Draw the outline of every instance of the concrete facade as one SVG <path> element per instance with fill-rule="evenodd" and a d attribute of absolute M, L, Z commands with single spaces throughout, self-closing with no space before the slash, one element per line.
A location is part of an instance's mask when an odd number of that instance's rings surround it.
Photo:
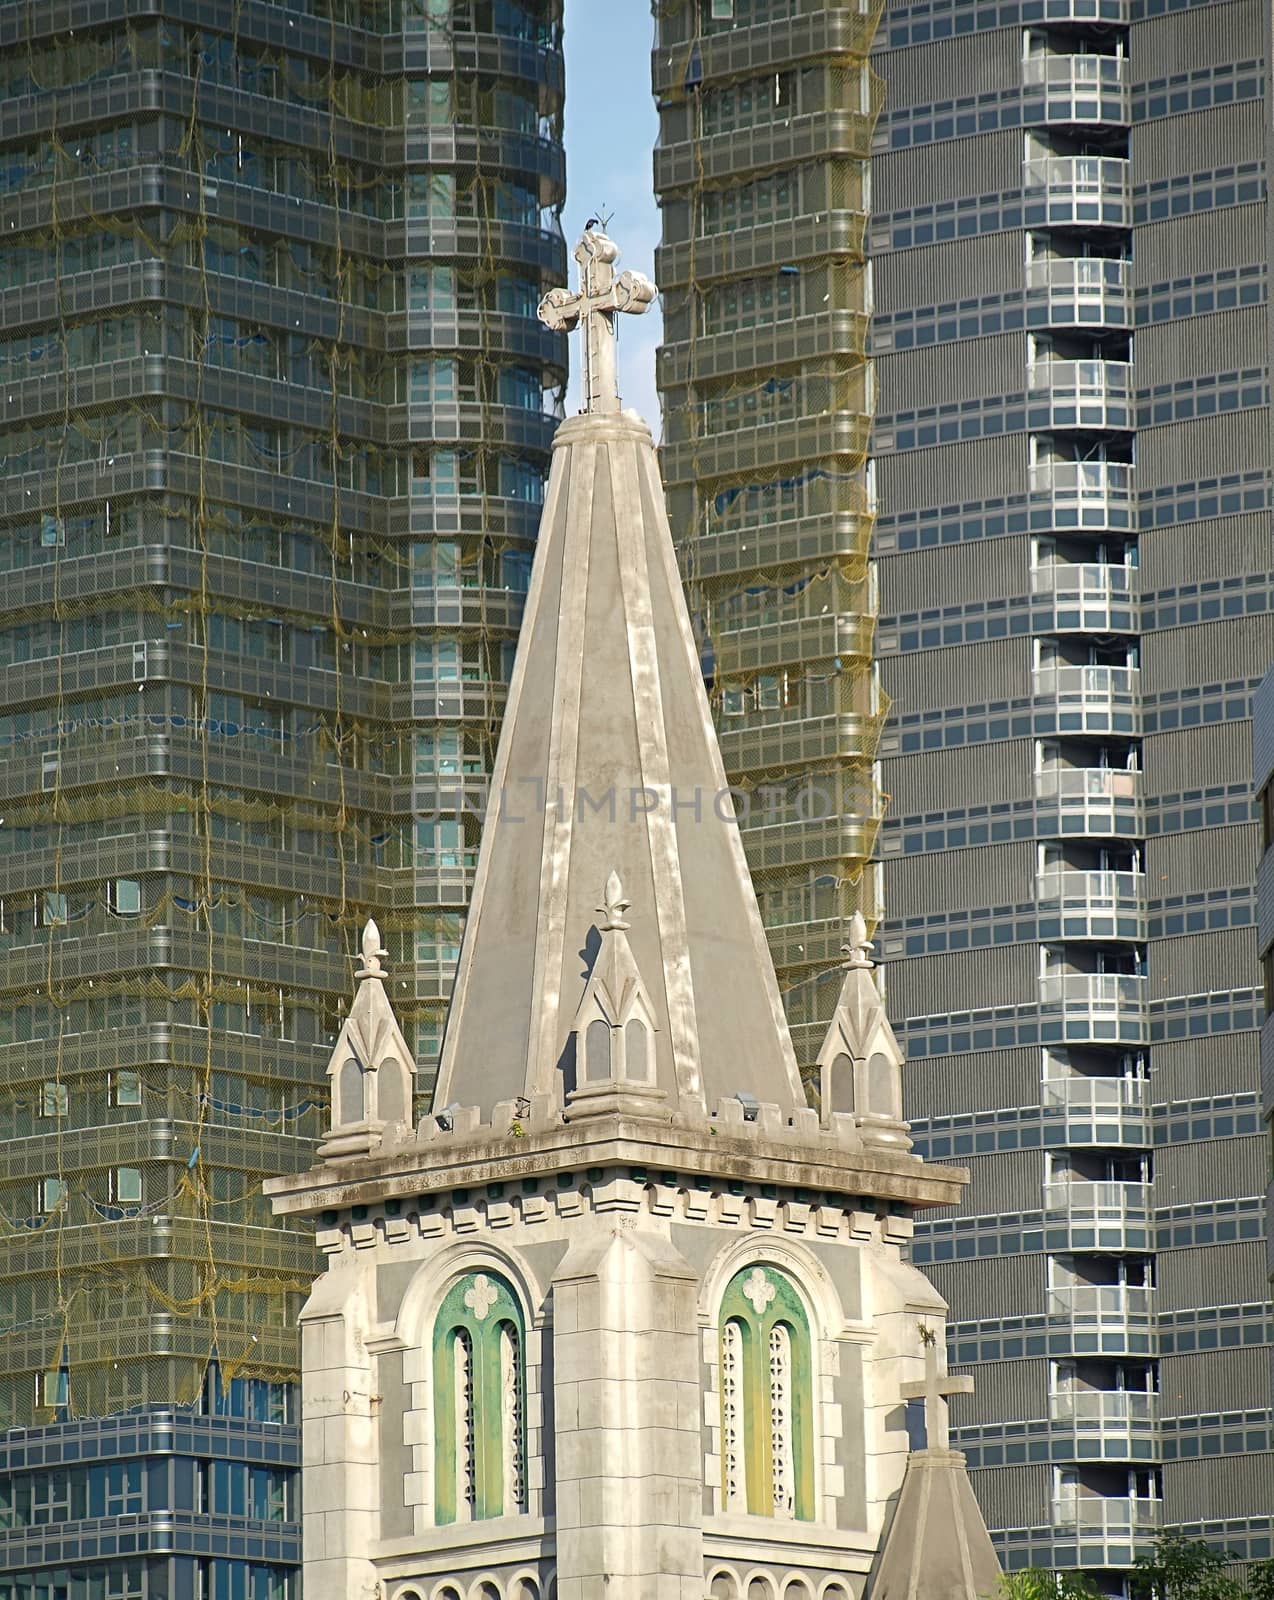
<path fill-rule="evenodd" d="M 1184 6 L 1160 0 L 1052 0 L 994 5 L 890 0 L 872 54 L 887 91 L 872 150 L 876 494 L 880 672 L 895 709 L 880 750 L 891 812 L 882 830 L 889 1009 L 909 1058 L 907 1104 L 918 1149 L 969 1161 L 974 1180 L 959 1213 L 921 1225 L 916 1253 L 952 1303 L 951 1357 L 979 1386 L 955 1433 L 1005 1563 L 1088 1567 L 1112 1586 L 1161 1525 L 1180 1526 L 1250 1558 L 1270 1556 L 1274 1457 L 1269 1381 L 1271 1328 L 1262 1240 L 1268 1158 L 1259 1105 L 1258 1036 L 1262 1013 L 1252 887 L 1259 847 L 1251 790 L 1249 703 L 1272 654 L 1268 260 L 1269 8 L 1255 0 Z"/>

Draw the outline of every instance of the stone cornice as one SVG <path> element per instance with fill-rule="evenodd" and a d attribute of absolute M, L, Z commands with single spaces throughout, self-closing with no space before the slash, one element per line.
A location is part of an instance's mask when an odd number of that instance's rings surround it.
<path fill-rule="evenodd" d="M 872 1199 L 911 1208 L 954 1205 L 968 1181 L 968 1170 L 926 1163 L 907 1153 L 864 1148 L 856 1136 L 842 1145 L 833 1138 L 794 1139 L 790 1124 L 782 1129 L 732 1116 L 729 1125 L 690 1127 L 617 1116 L 590 1119 L 586 1128 L 568 1125 L 518 1132 L 489 1125 L 449 1135 L 422 1124 L 422 1136 L 348 1161 L 330 1160 L 301 1173 L 271 1179 L 264 1185 L 278 1214 L 301 1215 L 469 1187 L 619 1166 L 708 1178 L 720 1183 L 739 1181 Z M 815 1113 L 810 1113 L 813 1134 L 821 1134 Z"/>

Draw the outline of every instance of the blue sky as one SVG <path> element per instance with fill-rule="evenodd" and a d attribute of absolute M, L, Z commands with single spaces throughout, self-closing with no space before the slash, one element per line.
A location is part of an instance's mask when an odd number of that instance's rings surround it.
<path fill-rule="evenodd" d="M 653 277 L 654 251 L 659 239 L 659 214 L 653 194 L 652 156 L 658 125 L 650 90 L 649 56 L 654 36 L 649 0 L 565 0 L 567 201 L 562 220 L 569 252 L 590 215 L 611 214 L 610 232 L 623 251 L 621 264 Z M 640 411 L 657 429 L 659 412 L 655 387 L 654 354 L 660 340 L 661 320 L 657 304 L 641 318 L 623 317 L 619 353 L 620 385 L 624 403 Z M 578 353 L 572 349 L 568 415 L 579 409 Z"/>

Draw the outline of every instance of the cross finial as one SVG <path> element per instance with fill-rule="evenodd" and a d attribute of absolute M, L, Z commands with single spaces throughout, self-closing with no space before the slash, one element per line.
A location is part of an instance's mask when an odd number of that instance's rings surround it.
<path fill-rule="evenodd" d="M 583 391 L 585 413 L 616 413 L 620 410 L 616 360 L 616 315 L 620 312 L 643 314 L 656 297 L 656 286 L 643 275 L 630 271 L 615 274 L 614 265 L 620 254 L 618 246 L 599 229 L 587 227 L 573 254 L 580 267 L 581 288 L 577 293 L 565 288 L 553 288 L 540 301 L 537 317 L 553 331 L 571 331 L 583 324 L 585 355 Z"/>
<path fill-rule="evenodd" d="M 617 873 L 612 870 L 608 876 L 604 890 L 603 904 L 596 909 L 603 915 L 602 931 L 625 931 L 629 925 L 623 918 L 631 903 L 624 895 L 621 881 Z"/>
<path fill-rule="evenodd" d="M 382 959 L 385 955 L 378 926 L 370 917 L 364 928 L 361 941 L 362 964 L 356 975 L 360 980 L 373 977 L 382 978 L 386 976 L 386 970 L 382 963 Z"/>
<path fill-rule="evenodd" d="M 938 1336 L 934 1329 L 922 1324 L 919 1333 L 924 1348 L 925 1376 L 923 1380 L 906 1382 L 899 1386 L 904 1399 L 923 1399 L 925 1404 L 926 1450 L 950 1450 L 948 1411 L 948 1398 L 953 1394 L 974 1392 L 973 1378 L 968 1375 L 951 1375 L 940 1371 L 938 1363 Z"/>
<path fill-rule="evenodd" d="M 840 949 L 847 959 L 843 965 L 847 968 L 871 968 L 874 964 L 871 956 L 872 944 L 867 935 L 867 927 L 861 911 L 856 909 L 851 919 L 848 940 Z"/>

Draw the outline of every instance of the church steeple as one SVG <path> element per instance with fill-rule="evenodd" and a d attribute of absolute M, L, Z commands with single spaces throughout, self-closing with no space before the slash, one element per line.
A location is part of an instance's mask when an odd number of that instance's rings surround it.
<path fill-rule="evenodd" d="M 592 320 L 590 410 L 561 427 L 432 1115 L 413 1128 L 387 1113 L 411 1066 L 388 1006 L 378 932 L 368 925 L 358 993 L 333 1057 L 334 1121 L 315 1168 L 267 1184 L 277 1211 L 314 1217 L 327 1265 L 302 1314 L 306 1593 L 504 1600 L 629 1600 L 863 1595 L 905 1469 L 902 1403 L 919 1377 L 914 1319 L 940 1326 L 945 1306 L 905 1253 L 916 1207 L 954 1205 L 967 1175 L 912 1154 L 895 1104 L 900 1057 L 875 988 L 865 926 L 854 924 L 838 1013 L 824 1053 L 823 1113 L 806 1105 L 714 735 L 672 550 L 650 434 L 613 391 L 613 320 L 642 297 L 611 274 L 615 246 L 596 234 L 578 252 L 590 266 L 581 297 L 555 296 L 546 314 Z M 884 1600 L 950 1600 L 931 1588 L 911 1597 L 905 1576 Z M 977 1517 L 965 1480 L 959 1522 Z"/>
<path fill-rule="evenodd" d="M 553 1113 L 577 1090 L 571 1041 L 574 1018 L 601 940 L 593 909 L 598 885 L 616 871 L 636 909 L 626 936 L 651 1012 L 650 1081 L 673 1118 L 703 1121 L 721 1098 L 742 1094 L 790 1115 L 806 1104 L 709 710 L 670 533 L 651 434 L 637 415 L 620 411 L 613 380 L 614 321 L 620 312 L 644 309 L 649 297 L 636 274 L 612 274 L 617 248 L 602 235 L 587 232 L 577 253 L 585 279 L 579 295 L 554 290 L 540 310 L 554 326 L 582 322 L 594 384 L 587 412 L 559 427 L 533 575 L 493 776 L 491 797 L 440 1064 L 435 1105 L 478 1105 L 485 1120 L 494 1104 L 521 1099 Z"/>

